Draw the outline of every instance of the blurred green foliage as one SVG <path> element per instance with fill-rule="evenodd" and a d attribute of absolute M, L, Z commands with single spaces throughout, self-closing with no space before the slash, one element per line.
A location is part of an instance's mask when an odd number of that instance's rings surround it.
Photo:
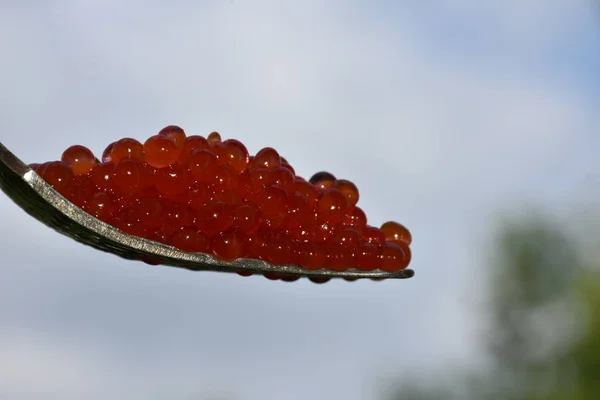
<path fill-rule="evenodd" d="M 427 382 L 420 386 L 408 386 L 401 384 L 386 400 L 488 399 L 497 400 L 585 400 L 600 399 L 600 267 L 600 259 L 595 262 L 584 258 L 583 254 L 597 253 L 597 249 L 585 249 L 578 237 L 572 230 L 566 231 L 561 223 L 549 216 L 529 214 L 525 217 L 519 215 L 501 224 L 494 238 L 489 268 L 489 284 L 485 289 L 488 333 L 483 350 L 489 357 L 489 368 L 484 371 L 472 371 L 462 376 L 460 372 L 449 372 L 457 375 L 448 381 L 452 384 L 434 384 Z M 586 245 L 593 242 L 587 238 Z"/>

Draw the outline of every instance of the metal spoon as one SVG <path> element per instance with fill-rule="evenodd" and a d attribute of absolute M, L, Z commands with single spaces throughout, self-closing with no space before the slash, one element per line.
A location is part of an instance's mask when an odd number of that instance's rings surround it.
<path fill-rule="evenodd" d="M 324 269 L 318 270 L 309 270 L 293 265 L 274 265 L 264 261 L 255 259 L 240 259 L 233 262 L 221 262 L 208 254 L 183 252 L 173 247 L 124 233 L 88 214 L 67 200 L 57 192 L 29 167 L 0 143 L 0 188 L 20 207 L 39 221 L 59 232 L 79 242 L 93 247 L 99 250 L 112 253 L 126 259 L 139 260 L 150 263 L 189 269 L 233 273 L 237 272 L 245 273 L 282 275 L 290 280 L 300 277 L 306 277 L 317 282 L 322 282 L 332 278 L 345 278 L 349 280 L 364 278 L 378 279 L 411 278 L 415 271 L 408 269 L 393 272 L 381 271 L 363 271 L 354 269 L 342 271 Z"/>

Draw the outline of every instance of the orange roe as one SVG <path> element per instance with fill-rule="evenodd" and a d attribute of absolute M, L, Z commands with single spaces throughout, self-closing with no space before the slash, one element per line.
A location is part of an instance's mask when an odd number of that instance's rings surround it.
<path fill-rule="evenodd" d="M 381 270 L 388 271 L 394 271 L 404 269 L 409 264 L 406 264 L 407 255 L 406 255 L 401 247 L 394 243 L 386 242 L 379 246 L 379 266 Z"/>
<path fill-rule="evenodd" d="M 318 172 L 308 181 L 296 175 L 293 167 L 272 147 L 265 147 L 252 157 L 244 144 L 235 139 L 221 140 L 221 135 L 214 131 L 206 138 L 197 135 L 187 136 L 182 128 L 171 124 L 142 143 L 129 137 L 109 144 L 98 161 L 89 149 L 79 145 L 69 147 L 57 161 L 29 165 L 32 169 L 70 201 L 91 215 L 127 233 L 173 246 L 183 251 L 208 253 L 223 261 L 232 261 L 241 257 L 262 259 L 274 264 L 296 264 L 310 270 L 325 268 L 341 271 L 345 269 L 399 271 L 411 263 L 411 234 L 402 224 L 390 221 L 378 228 L 368 225 L 366 213 L 358 206 L 359 190 L 350 180 L 337 179 L 330 172 Z M 291 281 L 299 277 L 282 274 L 265 274 L 269 279 Z M 313 282 L 326 282 L 330 278 L 312 278 Z"/>
<path fill-rule="evenodd" d="M 44 170 L 42 178 L 54 188 L 58 192 L 64 196 L 68 193 L 73 181 L 74 175 L 69 165 L 61 161 L 57 161 L 49 164 Z"/>
<path fill-rule="evenodd" d="M 409 245 L 411 244 L 412 240 L 411 234 L 407 228 L 400 224 L 396 222 L 392 221 L 388 221 L 381 226 L 381 229 L 384 234 L 387 241 L 397 242 L 404 242 Z"/>
<path fill-rule="evenodd" d="M 127 193 L 135 193 L 141 189 L 142 171 L 143 166 L 137 160 L 130 158 L 125 158 L 118 162 L 114 168 L 112 180 L 114 185 L 120 192 Z"/>
<path fill-rule="evenodd" d="M 367 223 L 367 219 L 366 215 L 362 209 L 356 206 L 350 206 L 347 211 L 346 216 L 344 223 L 345 226 L 349 226 L 357 228 L 364 228 Z"/>
<path fill-rule="evenodd" d="M 221 136 L 218 132 L 214 131 L 210 133 L 207 138 L 207 141 L 212 144 L 213 143 L 220 142 L 222 141 Z"/>
<path fill-rule="evenodd" d="M 173 140 L 163 135 L 154 135 L 146 140 L 143 146 L 146 158 L 146 162 L 150 165 L 156 168 L 163 168 L 174 163 L 178 160 L 182 150 L 178 150 Z"/>
<path fill-rule="evenodd" d="M 85 174 L 91 171 L 95 164 L 96 164 L 96 160 L 93 153 L 87 148 L 83 146 L 78 145 L 74 145 L 65 150 L 61 156 L 61 160 L 71 167 L 74 175 L 78 175 Z"/>
<path fill-rule="evenodd" d="M 100 160 L 104 163 L 113 161 L 112 160 L 111 156 L 112 150 L 116 142 L 113 142 L 106 147 L 102 155 L 102 159 Z"/>
<path fill-rule="evenodd" d="M 210 146 L 206 138 L 198 135 L 194 135 L 186 137 L 182 151 L 179 159 L 183 162 L 187 162 L 187 161 L 194 150 L 199 149 L 204 149 L 209 150 Z"/>
<path fill-rule="evenodd" d="M 222 147 L 220 147 L 220 157 L 224 158 L 225 162 L 238 174 L 244 171 L 248 165 L 249 161 L 249 154 L 247 148 L 240 141 L 233 139 L 229 139 L 222 142 Z"/>
<path fill-rule="evenodd" d="M 315 174 L 310 178 L 309 182 L 312 184 L 316 184 L 320 182 L 326 182 L 324 181 L 332 182 L 336 180 L 335 176 L 334 175 L 330 173 L 325 171 L 322 171 Z"/>
<path fill-rule="evenodd" d="M 111 218 L 113 214 L 113 210 L 110 196 L 104 192 L 96 192 L 85 204 L 83 208 L 87 213 L 107 223 Z"/>
<path fill-rule="evenodd" d="M 145 158 L 144 155 L 144 148 L 142 144 L 138 141 L 134 139 L 130 138 L 125 138 L 119 140 L 113 144 L 110 156 L 112 162 L 116 163 L 124 159 L 129 158 L 136 160 L 136 161 L 143 162 Z"/>
<path fill-rule="evenodd" d="M 378 247 L 374 244 L 366 242 L 363 242 L 358 245 L 354 251 L 354 261 L 357 269 L 362 270 L 373 270 L 378 269 L 379 265 L 379 258 Z"/>
<path fill-rule="evenodd" d="M 167 137 L 173 141 L 175 145 L 179 152 L 183 150 L 186 140 L 186 135 L 183 129 L 178 126 L 173 125 L 169 125 L 161 130 L 158 135 Z"/>
<path fill-rule="evenodd" d="M 211 245 L 213 254 L 219 259 L 226 261 L 233 261 L 244 256 L 244 250 L 243 235 L 234 227 L 230 227 L 225 229 L 212 238 Z"/>
<path fill-rule="evenodd" d="M 339 190 L 345 195 L 348 200 L 349 205 L 353 206 L 356 205 L 359 199 L 359 193 L 357 188 L 355 184 L 347 180 L 341 179 L 333 181 L 330 187 Z"/>
<path fill-rule="evenodd" d="M 261 218 L 257 207 L 251 204 L 247 203 L 235 208 L 234 211 L 234 222 L 235 224 L 241 232 L 247 235 L 254 233 L 259 227 L 261 223 Z"/>
<path fill-rule="evenodd" d="M 174 163 L 158 170 L 155 179 L 155 186 L 159 193 L 167 197 L 175 197 L 185 192 L 188 188 L 188 169 L 182 163 Z"/>
<path fill-rule="evenodd" d="M 274 169 L 281 166 L 281 158 L 276 150 L 269 147 L 267 147 L 260 150 L 254 157 L 254 158 L 250 163 L 251 167 L 256 168 Z"/>
<path fill-rule="evenodd" d="M 337 189 L 330 188 L 322 190 L 317 205 L 317 215 L 322 221 L 334 223 L 341 223 L 345 219 L 348 206 L 348 201 L 345 195 Z"/>
<path fill-rule="evenodd" d="M 371 226 L 365 226 L 361 231 L 362 235 L 362 240 L 369 243 L 378 244 L 385 242 L 385 236 L 383 232 L 379 229 Z"/>
<path fill-rule="evenodd" d="M 209 150 L 205 149 L 197 149 L 193 151 L 188 159 L 188 167 L 195 182 L 209 183 L 214 181 L 218 167 L 218 161 L 216 155 Z"/>

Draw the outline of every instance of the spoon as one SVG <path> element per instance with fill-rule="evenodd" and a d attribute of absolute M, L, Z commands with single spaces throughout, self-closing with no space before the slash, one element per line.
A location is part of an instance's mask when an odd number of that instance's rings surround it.
<path fill-rule="evenodd" d="M 184 268 L 190 270 L 250 274 L 265 274 L 282 275 L 290 280 L 301 277 L 309 278 L 317 283 L 326 281 L 330 278 L 343 278 L 350 280 L 369 278 L 378 280 L 411 278 L 414 274 L 414 270 L 408 269 L 390 272 L 378 270 L 372 271 L 365 271 L 354 269 L 339 271 L 326 269 L 310 270 L 294 265 L 275 265 L 259 259 L 241 259 L 231 262 L 219 261 L 209 254 L 184 252 L 171 246 L 123 233 L 116 228 L 90 215 L 64 198 L 27 165 L 0 143 L 0 189 L 21 208 L 39 221 L 59 232 L 79 242 L 105 252 L 109 252 L 126 259 L 144 261 L 150 264 Z"/>

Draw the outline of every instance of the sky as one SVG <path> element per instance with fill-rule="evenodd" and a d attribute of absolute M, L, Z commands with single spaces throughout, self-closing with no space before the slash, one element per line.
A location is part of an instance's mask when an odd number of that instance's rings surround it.
<path fill-rule="evenodd" d="M 3 257 L 0 295 L 0 399 L 168 399 L 229 400 L 379 399 L 396 380 L 433 376 L 443 369 L 481 365 L 481 303 L 485 300 L 486 249 L 495 224 L 509 212 L 527 204 L 565 214 L 600 183 L 596 152 L 600 147 L 600 6 L 591 0 L 420 1 L 360 0 L 301 1 L 239 0 L 175 1 L 57 0 L 52 2 L 0 0 L 0 141 L 26 162 L 54 160 L 71 144 L 83 144 L 99 155 L 107 144 L 126 135 L 142 141 L 167 125 L 177 124 L 193 135 L 216 131 L 244 142 L 252 153 L 267 145 L 277 148 L 304 178 L 324 169 L 355 182 L 361 193 L 360 203 L 373 226 L 396 219 L 413 232 L 413 279 L 402 281 L 369 282 L 287 283 L 212 273 L 197 273 L 123 260 L 73 242 L 32 219 L 4 196 L 0 196 L 0 248 Z"/>

